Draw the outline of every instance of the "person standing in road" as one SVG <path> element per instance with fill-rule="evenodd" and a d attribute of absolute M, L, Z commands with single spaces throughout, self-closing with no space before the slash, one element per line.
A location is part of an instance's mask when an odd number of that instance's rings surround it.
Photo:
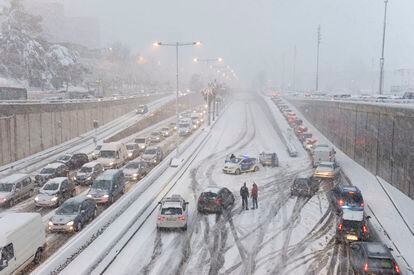
<path fill-rule="evenodd" d="M 240 192 L 240 194 L 242 198 L 242 209 L 248 210 L 248 203 L 249 191 L 247 187 L 246 188 L 246 183 L 243 183 L 245 184 L 241 187 Z"/>
<path fill-rule="evenodd" d="M 253 182 L 253 186 L 251 190 L 252 204 L 253 204 L 252 209 L 256 209 L 258 208 L 258 204 L 257 200 L 258 196 L 258 187 L 255 182 L 254 184 Z"/>

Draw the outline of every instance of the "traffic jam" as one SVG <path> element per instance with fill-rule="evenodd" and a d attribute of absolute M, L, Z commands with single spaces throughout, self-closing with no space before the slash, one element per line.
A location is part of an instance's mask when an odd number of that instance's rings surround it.
<path fill-rule="evenodd" d="M 272 100 L 278 108 L 285 118 L 290 127 L 303 147 L 308 153 L 314 170 L 313 174 L 307 177 L 297 177 L 294 182 L 291 188 L 291 196 L 307 196 L 311 197 L 321 188 L 326 191 L 326 195 L 332 209 L 336 215 L 336 229 L 335 240 L 338 245 L 345 245 L 349 251 L 349 260 L 352 268 L 355 274 L 402 274 L 399 267 L 391 253 L 392 249 L 379 241 L 371 234 L 369 222 L 370 216 L 365 214 L 365 206 L 363 196 L 359 188 L 346 181 L 342 180 L 343 179 L 341 168 L 335 157 L 336 153 L 334 148 L 327 144 L 318 143 L 317 139 L 304 124 L 303 120 L 299 118 L 286 102 L 277 95 L 273 95 Z"/>
<path fill-rule="evenodd" d="M 53 162 L 46 165 L 34 174 L 14 173 L 0 179 L 0 217 L 7 233 L 7 237 L 16 245 L 9 249 L 6 244 L 0 243 L 0 273 L 5 272 L 14 266 L 20 266 L 22 270 L 36 266 L 60 247 L 74 234 L 80 231 L 130 189 L 132 185 L 137 184 L 174 149 L 175 140 L 181 142 L 202 126 L 204 122 L 206 112 L 205 105 L 180 113 L 178 125 L 172 119 L 149 127 L 153 130 L 146 130 L 134 134 L 119 141 L 97 144 L 93 152 L 78 152 L 70 154 L 64 153 Z M 168 219 L 167 227 L 176 224 L 169 221 L 171 216 L 183 216 L 186 212 L 186 202 L 176 196 L 168 200 L 163 201 L 161 214 Z M 11 261 L 11 254 L 17 255 L 30 254 L 30 260 L 23 263 Z M 147 105 L 139 105 L 136 111 L 137 116 L 146 114 L 148 110 Z M 181 213 L 170 209 L 181 206 Z M 182 227 L 187 225 L 179 220 L 178 225 Z M 159 227 L 166 226 L 160 222 Z M 18 242 L 23 238 L 26 242 Z"/>

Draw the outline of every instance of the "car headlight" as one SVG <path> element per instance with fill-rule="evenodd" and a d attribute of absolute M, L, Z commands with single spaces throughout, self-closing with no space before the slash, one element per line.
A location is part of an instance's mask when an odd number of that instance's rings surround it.
<path fill-rule="evenodd" d="M 53 222 L 51 221 L 49 221 L 48 224 L 49 226 L 53 226 Z"/>
<path fill-rule="evenodd" d="M 109 196 L 110 195 L 107 194 L 103 195 L 103 198 L 108 198 Z"/>
<path fill-rule="evenodd" d="M 139 146 L 141 149 L 145 148 L 145 145 L 139 145 Z"/>
<path fill-rule="evenodd" d="M 114 165 L 114 162 L 110 162 L 109 164 L 110 166 Z"/>
<path fill-rule="evenodd" d="M 76 181 L 77 179 L 76 175 L 73 179 Z"/>
<path fill-rule="evenodd" d="M 66 224 L 68 226 L 73 226 L 74 225 L 74 221 L 71 221 Z"/>
<path fill-rule="evenodd" d="M 39 198 L 40 197 L 36 196 L 35 199 L 36 203 L 39 199 Z M 4 200 L 5 200 L 5 199 L 4 198 Z"/>
<path fill-rule="evenodd" d="M 7 201 L 7 198 L 2 198 L 3 203 L 4 202 Z"/>
<path fill-rule="evenodd" d="M 90 194 L 87 195 L 88 198 L 92 198 L 92 195 Z"/>
<path fill-rule="evenodd" d="M 93 178 L 90 176 L 85 179 L 87 180 L 91 180 Z"/>
<path fill-rule="evenodd" d="M 155 163 L 158 161 L 155 159 L 153 159 L 152 162 Z"/>
<path fill-rule="evenodd" d="M 53 202 L 57 201 L 59 199 L 57 198 L 59 197 L 55 196 L 50 200 Z"/>
<path fill-rule="evenodd" d="M 137 178 L 138 176 L 138 174 L 136 173 L 132 175 L 134 176 L 133 177 Z"/>
<path fill-rule="evenodd" d="M 131 157 L 132 157 L 133 154 L 132 153 L 128 153 L 128 156 Z"/>

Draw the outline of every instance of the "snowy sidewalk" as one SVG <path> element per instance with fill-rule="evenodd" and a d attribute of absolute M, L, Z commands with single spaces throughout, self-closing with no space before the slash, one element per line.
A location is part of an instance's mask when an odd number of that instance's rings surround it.
<path fill-rule="evenodd" d="M 344 173 L 354 185 L 361 189 L 367 207 L 368 213 L 371 211 L 378 220 L 384 231 L 378 232 L 381 240 L 391 247 L 395 247 L 396 251 L 393 252 L 401 267 L 407 271 L 403 274 L 414 274 L 411 267 L 414 267 L 414 235 L 411 233 L 414 228 L 414 201 L 406 196 L 394 187 L 382 180 L 383 185 L 387 193 L 383 189 L 376 176 L 369 172 L 337 148 L 337 159 Z M 289 104 L 298 116 L 302 119 L 304 123 L 317 138 L 320 143 L 333 144 L 310 123 L 305 118 L 292 104 Z M 396 204 L 398 211 L 397 210 L 392 201 Z M 388 197 L 387 192 L 392 200 Z"/>

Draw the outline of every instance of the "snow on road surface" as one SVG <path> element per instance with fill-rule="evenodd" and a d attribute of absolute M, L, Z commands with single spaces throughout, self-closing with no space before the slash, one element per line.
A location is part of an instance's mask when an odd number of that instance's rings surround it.
<path fill-rule="evenodd" d="M 265 102 L 252 95 L 240 95 L 212 129 L 211 136 L 190 166 L 169 194 L 181 194 L 189 203 L 189 222 L 187 231 L 156 231 L 156 211 L 151 214 L 140 229 L 105 270 L 105 274 L 267 274 L 327 274 L 332 269 L 331 256 L 334 248 L 335 216 L 330 209 L 325 193 L 322 188 L 313 198 L 298 198 L 290 196 L 290 187 L 296 175 L 311 172 L 310 161 L 303 151 L 298 158 L 291 158 L 287 155 L 285 146 L 273 128 Z M 261 168 L 259 172 L 239 175 L 225 175 L 221 171 L 226 155 L 233 153 L 256 156 L 263 151 L 277 152 L 280 162 L 280 167 L 272 168 Z M 204 188 L 211 185 L 224 186 L 232 191 L 236 199 L 233 209 L 220 215 L 203 215 L 198 213 L 196 207 L 198 196 Z M 246 182 L 250 190 L 253 181 L 259 185 L 259 209 L 242 210 L 239 192 L 242 182 Z M 343 269 L 341 274 L 349 274 L 349 265 Z"/>

